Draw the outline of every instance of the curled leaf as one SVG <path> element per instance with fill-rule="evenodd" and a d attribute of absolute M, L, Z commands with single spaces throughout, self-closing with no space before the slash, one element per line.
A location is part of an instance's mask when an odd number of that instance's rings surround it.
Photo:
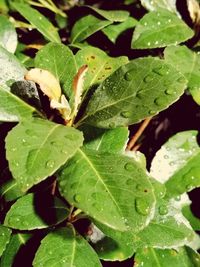
<path fill-rule="evenodd" d="M 59 102 L 53 99 L 52 101 L 51 99 L 50 105 L 52 109 L 57 109 L 60 113 L 65 121 L 69 120 L 70 119 L 71 109 L 71 108 L 68 101 L 65 96 L 66 95 L 62 95 L 61 97 L 61 101 Z"/>
<path fill-rule="evenodd" d="M 53 74 L 52 75 L 49 71 L 38 68 L 33 68 L 35 69 L 32 69 L 26 73 L 25 78 L 26 80 L 30 80 L 33 81 L 39 85 L 43 93 L 48 96 L 50 100 L 54 100 L 59 101 L 61 96 L 61 89 L 60 85 L 58 81 Z"/>
<path fill-rule="evenodd" d="M 88 67 L 87 65 L 83 65 L 78 71 L 75 77 L 74 76 L 73 84 L 73 88 L 75 96 L 74 101 L 74 108 L 72 116 L 71 116 L 72 118 L 75 117 L 78 111 L 78 108 L 81 102 L 81 97 L 83 92 L 84 86 L 84 78 L 86 73 L 88 69 Z"/>

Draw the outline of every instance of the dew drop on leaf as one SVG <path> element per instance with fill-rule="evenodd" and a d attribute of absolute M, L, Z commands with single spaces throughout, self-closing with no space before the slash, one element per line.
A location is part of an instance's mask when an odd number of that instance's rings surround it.
<path fill-rule="evenodd" d="M 163 76 L 167 74 L 167 69 L 162 67 L 163 66 L 160 66 L 155 68 L 154 67 L 153 72 L 161 76 Z"/>
<path fill-rule="evenodd" d="M 121 116 L 125 118 L 129 118 L 131 115 L 132 114 L 128 111 L 123 111 L 125 112 L 121 112 Z"/>
<path fill-rule="evenodd" d="M 131 81 L 133 78 L 134 72 L 133 71 L 130 71 L 126 72 L 124 77 L 126 81 Z"/>
<path fill-rule="evenodd" d="M 183 77 L 179 77 L 177 80 L 177 82 L 182 83 L 186 82 L 185 81 L 185 78 Z"/>
<path fill-rule="evenodd" d="M 179 196 L 181 195 L 177 196 L 174 198 L 176 201 L 180 201 L 181 200 L 181 196 Z"/>
<path fill-rule="evenodd" d="M 160 97 L 158 99 L 157 97 L 154 101 L 154 103 L 158 106 L 160 106 L 164 104 L 165 103 L 165 99 Z"/>
<path fill-rule="evenodd" d="M 145 216 L 149 214 L 150 208 L 149 204 L 147 203 L 145 199 L 141 198 L 136 198 L 135 203 L 136 211 L 140 214 Z"/>
<path fill-rule="evenodd" d="M 74 197 L 74 201 L 78 203 L 82 201 L 82 198 L 80 194 L 76 194 Z"/>
<path fill-rule="evenodd" d="M 126 184 L 131 186 L 135 185 L 135 184 L 134 180 L 130 179 L 129 178 L 126 182 Z"/>
<path fill-rule="evenodd" d="M 165 93 L 168 95 L 170 95 L 174 94 L 174 90 L 170 89 L 167 89 L 166 91 L 165 89 Z"/>
<path fill-rule="evenodd" d="M 146 76 L 145 76 L 143 80 L 145 83 L 151 82 L 154 78 L 154 76 L 150 74 Z"/>
<path fill-rule="evenodd" d="M 46 162 L 46 167 L 49 168 L 53 168 L 55 164 L 55 161 L 51 160 L 50 160 Z"/>
<path fill-rule="evenodd" d="M 168 213 L 168 209 L 166 205 L 161 205 L 159 208 L 159 214 L 162 215 L 166 215 Z"/>
<path fill-rule="evenodd" d="M 134 165 L 130 163 L 126 163 L 124 167 L 126 169 L 124 170 L 130 171 L 134 170 Z"/>
<path fill-rule="evenodd" d="M 113 122 L 109 124 L 110 129 L 111 128 L 114 128 L 115 127 L 115 123 Z"/>

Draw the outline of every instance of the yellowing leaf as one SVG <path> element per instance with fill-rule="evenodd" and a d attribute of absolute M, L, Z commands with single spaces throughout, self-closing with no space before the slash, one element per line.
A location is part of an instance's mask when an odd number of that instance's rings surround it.
<path fill-rule="evenodd" d="M 70 119 L 71 109 L 71 108 L 68 101 L 65 96 L 66 95 L 62 95 L 61 98 L 61 102 L 59 102 L 53 99 L 54 100 L 51 100 L 50 104 L 51 108 L 56 109 L 59 111 L 65 121 L 69 120 Z"/>
<path fill-rule="evenodd" d="M 26 76 L 25 74 L 25 79 L 28 80 L 34 81 L 36 83 L 40 86 L 40 88 L 44 94 L 48 96 L 50 100 L 54 100 L 59 101 L 61 96 L 61 90 L 60 85 L 58 81 L 53 74 L 52 75 L 49 71 L 37 68 L 34 68 L 27 72 Z"/>

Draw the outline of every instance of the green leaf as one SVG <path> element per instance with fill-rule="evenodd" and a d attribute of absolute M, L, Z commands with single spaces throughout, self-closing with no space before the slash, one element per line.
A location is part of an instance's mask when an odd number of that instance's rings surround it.
<path fill-rule="evenodd" d="M 9 163 L 9 167 L 13 175 L 13 176 L 21 187 L 22 191 L 25 191 L 54 173 L 58 169 L 71 157 L 75 154 L 77 149 L 82 145 L 83 139 L 81 132 L 73 128 L 53 123 L 52 122 L 35 118 L 31 120 L 21 123 L 11 130 L 6 138 L 6 156 Z"/>
<path fill-rule="evenodd" d="M 7 18 L 2 15 L 0 17 L 0 45 L 2 46 L 10 52 L 13 53 L 15 52 L 17 45 L 17 35 L 15 29 L 13 25 Z"/>
<path fill-rule="evenodd" d="M 23 81 L 26 70 L 13 54 L 9 53 L 7 50 L 0 46 L 0 121 L 18 121 L 24 118 L 31 117 L 33 112 L 38 112 L 33 107 L 29 105 L 13 94 L 10 91 L 16 83 L 16 82 Z"/>
<path fill-rule="evenodd" d="M 149 0 L 141 0 L 142 5 L 149 10 L 159 10 L 160 8 L 169 10 L 170 11 L 174 13 L 177 13 L 176 4 L 176 0 L 167 0 L 169 1 L 163 0 L 153 0 L 155 1 Z"/>
<path fill-rule="evenodd" d="M 0 225 L 0 256 L 1 256 L 3 252 L 6 248 L 6 247 L 9 242 L 11 234 L 11 230 L 4 226 Z"/>
<path fill-rule="evenodd" d="M 84 123 L 96 126 L 102 128 L 112 128 L 122 126 L 126 126 L 138 122 L 147 117 L 153 115 L 166 108 L 180 97 L 184 90 L 186 83 L 184 77 L 171 66 L 167 64 L 162 60 L 149 57 L 150 58 L 142 58 L 134 60 L 127 64 L 121 67 L 105 80 L 97 89 L 91 98 L 82 119 L 76 124 L 79 125 Z"/>
<path fill-rule="evenodd" d="M 128 63 L 128 58 L 125 56 L 118 57 L 116 58 L 110 57 L 103 51 L 97 48 L 93 47 L 86 47 L 78 51 L 78 52 L 75 57 L 77 62 L 78 68 L 86 64 L 88 66 L 88 70 L 85 76 L 84 81 L 84 87 L 86 91 L 90 88 L 92 87 L 96 87 L 101 83 L 108 77 L 116 70 L 121 66 L 127 63 Z"/>
<path fill-rule="evenodd" d="M 194 100 L 200 105 L 200 56 L 198 53 L 194 52 L 186 47 L 187 46 L 172 46 L 165 49 L 165 60 L 169 63 L 171 64 L 185 76 L 188 81 L 188 88 Z"/>
<path fill-rule="evenodd" d="M 174 267 L 199 267 L 199 263 L 200 259 L 198 253 L 189 248 L 185 247 L 184 247 L 177 250 L 169 250 L 165 249 L 165 250 L 160 249 L 146 248 L 139 249 L 136 254 L 135 261 L 137 263 L 137 267 L 169 267 L 167 266 Z"/>
<path fill-rule="evenodd" d="M 103 29 L 102 31 L 108 38 L 111 42 L 115 43 L 120 34 L 121 34 L 127 30 L 135 27 L 137 23 L 137 20 L 131 17 L 128 17 L 124 22 L 117 24 L 110 25 Z"/>
<path fill-rule="evenodd" d="M 1 197 L 2 197 L 6 200 L 4 201 L 12 201 L 23 195 L 22 191 L 21 193 L 21 189 L 20 187 L 16 181 L 17 180 L 11 179 L 5 182 L 5 183 L 1 185 L 0 189 L 0 193 Z"/>
<path fill-rule="evenodd" d="M 50 41 L 58 43 L 62 42 L 61 41 L 57 30 L 49 20 L 38 11 L 27 4 L 20 2 L 15 2 L 12 2 L 12 6 L 27 20 L 31 23 L 31 25 L 35 27 L 44 37 Z"/>
<path fill-rule="evenodd" d="M 128 11 L 120 10 L 109 10 L 109 11 L 96 8 L 93 6 L 86 6 L 91 9 L 101 16 L 107 20 L 111 21 L 112 22 L 122 22 L 126 20 L 129 16 L 129 12 Z"/>
<path fill-rule="evenodd" d="M 11 53 L 10 53 L 4 48 L 0 46 L 0 84 L 1 88 L 3 86 L 7 89 L 15 82 L 17 81 L 24 80 L 24 76 L 26 71 L 25 69 L 15 56 Z"/>
<path fill-rule="evenodd" d="M 78 71 L 78 67 L 74 56 L 70 49 L 66 46 L 62 44 L 50 43 L 40 49 L 35 58 L 35 67 L 47 70 L 50 72 L 58 79 L 65 94 L 70 90 L 72 95 L 73 92 L 72 87 L 73 79 L 76 74 Z"/>
<path fill-rule="evenodd" d="M 93 247 L 97 253 L 100 259 L 102 259 L 106 261 L 121 261 L 125 260 L 133 255 L 136 250 L 136 249 L 134 245 L 134 234 L 131 232 L 122 232 L 114 230 L 101 224 L 97 223 L 98 227 L 102 228 L 101 229 L 97 228 L 95 224 L 90 224 L 91 234 L 87 236 L 87 237 L 92 244 Z"/>
<path fill-rule="evenodd" d="M 6 249 L 3 254 L 1 258 L 1 261 L 0 266 L 3 267 L 13 266 L 15 259 L 15 258 L 17 254 L 20 250 L 20 248 L 24 246 L 31 237 L 32 236 L 31 234 L 23 233 L 17 233 L 19 234 L 14 234 L 12 235 L 9 243 L 6 248 Z"/>
<path fill-rule="evenodd" d="M 154 11 L 146 14 L 139 22 L 134 32 L 132 42 L 132 48 L 136 49 L 140 49 L 153 48 L 163 47 L 180 43 L 185 41 L 189 39 L 193 36 L 194 32 L 179 18 L 174 14 L 161 8 L 158 12 Z"/>
<path fill-rule="evenodd" d="M 66 206 L 65 203 L 58 198 L 45 194 L 36 194 L 30 193 L 20 198 L 13 204 L 11 208 L 8 212 L 5 219 L 4 224 L 9 227 L 20 230 L 30 230 L 47 228 L 47 227 L 58 224 L 65 220 L 69 216 L 69 211 Z M 42 200 L 45 199 L 45 202 Z"/>
<path fill-rule="evenodd" d="M 84 40 L 93 34 L 111 24 L 113 22 L 111 22 L 107 20 L 101 20 L 91 15 L 86 15 L 88 16 L 83 17 L 76 22 L 72 29 L 71 34 L 71 43 L 80 42 Z"/>
<path fill-rule="evenodd" d="M 3 14 L 7 14 L 8 10 L 8 6 L 7 5 L 6 0 L 0 0 L 0 13 Z"/>
<path fill-rule="evenodd" d="M 31 117 L 34 112 L 37 112 L 34 107 L 31 106 L 27 104 L 19 98 L 4 88 L 2 87 L 0 87 L 0 121 L 11 122 L 16 122 L 21 120 L 27 118 Z"/>
<path fill-rule="evenodd" d="M 43 239 L 34 259 L 33 264 L 34 267 L 38 267 L 43 266 L 48 267 L 75 266 L 87 267 L 89 266 L 100 267 L 101 264 L 96 254 L 87 242 L 82 237 L 75 233 L 75 230 L 70 228 L 61 228 L 50 233 Z"/>
<path fill-rule="evenodd" d="M 119 127 L 115 129 L 107 130 L 102 129 L 93 127 L 88 125 L 80 128 L 84 135 L 84 147 L 90 149 L 103 152 L 114 153 L 120 153 L 120 154 L 124 152 L 128 141 L 128 137 L 129 133 L 128 128 L 124 127 Z"/>
<path fill-rule="evenodd" d="M 182 210 L 183 215 L 185 216 L 190 223 L 192 227 L 195 231 L 200 231 L 200 218 L 196 217 L 192 212 L 191 208 L 188 204 L 187 206 L 184 206 Z"/>
<path fill-rule="evenodd" d="M 138 247 L 142 247 L 149 246 L 160 248 L 174 248 L 182 246 L 186 244 L 187 246 L 196 237 L 188 222 L 177 208 L 173 208 L 172 203 L 167 204 L 163 201 L 158 205 L 158 209 L 154 218 L 147 227 L 140 232 L 136 237 L 135 245 Z"/>
<path fill-rule="evenodd" d="M 200 149 L 196 141 L 197 131 L 185 131 L 177 134 L 170 138 L 161 148 L 156 154 L 152 162 L 151 169 L 151 175 L 158 180 L 166 185 L 168 197 L 174 197 L 186 192 L 190 191 L 194 188 L 200 186 L 200 181 L 199 177 L 200 169 L 199 165 L 200 155 Z"/>
<path fill-rule="evenodd" d="M 73 205 L 79 208 L 96 220 L 114 229 L 125 231 L 131 229 L 136 232 L 143 228 L 148 224 L 154 213 L 155 197 L 154 199 L 153 189 L 145 172 L 133 159 L 122 155 L 112 154 L 86 149 L 79 149 L 76 154 L 65 166 L 59 176 L 59 187 L 62 195 Z"/>

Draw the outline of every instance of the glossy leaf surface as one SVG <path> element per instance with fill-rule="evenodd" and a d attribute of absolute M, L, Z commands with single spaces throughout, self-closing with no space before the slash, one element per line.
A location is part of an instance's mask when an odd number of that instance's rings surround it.
<path fill-rule="evenodd" d="M 133 159 L 125 156 L 100 152 L 93 150 L 79 149 L 75 156 L 70 160 L 60 174 L 59 181 L 59 185 L 61 193 L 71 204 L 79 208 L 98 221 L 115 229 L 123 231 L 130 229 L 136 232 L 143 228 L 148 224 L 154 213 L 155 197 L 154 199 L 153 189 L 145 172 Z"/>
<path fill-rule="evenodd" d="M 192 30 L 179 18 L 174 14 L 166 10 L 162 9 L 157 11 L 159 12 L 153 11 L 146 14 L 139 22 L 134 32 L 132 42 L 132 48 L 137 49 L 155 48 L 168 46 L 171 45 L 178 44 L 187 40 L 191 38 L 194 34 Z"/>
<path fill-rule="evenodd" d="M 14 1 L 16 2 L 12 2 L 12 6 L 27 20 L 35 27 L 36 27 L 39 32 L 47 39 L 50 41 L 58 43 L 61 43 L 60 38 L 56 28 L 53 25 L 47 18 L 38 11 L 27 4 L 25 3 Z"/>
<path fill-rule="evenodd" d="M 77 149 L 82 145 L 83 139 L 81 132 L 73 128 L 53 123 L 49 121 L 38 119 L 33 119 L 19 124 L 10 131 L 6 139 L 6 154 L 11 172 L 23 191 L 25 191 L 54 173 L 59 168 L 71 157 L 75 154 Z"/>
<path fill-rule="evenodd" d="M 160 60 L 149 57 L 150 58 L 142 58 L 134 60 L 127 64 L 121 67 L 110 76 L 100 85 L 92 96 L 86 109 L 85 113 L 82 118 L 78 123 L 79 124 L 84 123 L 93 125 L 102 128 L 113 128 L 121 126 L 124 126 L 138 122 L 147 117 L 151 116 L 164 109 L 177 100 L 184 91 L 186 84 L 185 78 L 170 65 L 166 64 L 163 60 Z"/>
<path fill-rule="evenodd" d="M 30 230 L 46 228 L 50 226 L 55 225 L 63 221 L 67 218 L 69 213 L 67 208 L 64 202 L 57 198 L 52 196 L 46 195 L 45 199 L 45 203 L 42 203 L 42 195 L 30 193 L 20 198 L 13 204 L 11 208 L 8 212 L 5 219 L 4 224 L 9 227 L 20 230 Z"/>
<path fill-rule="evenodd" d="M 13 25 L 7 18 L 2 15 L 0 17 L 0 45 L 4 47 L 7 50 L 12 53 L 14 53 L 16 49 L 17 45 L 17 35 L 15 29 Z"/>
<path fill-rule="evenodd" d="M 91 266 L 98 267 L 102 266 L 97 256 L 93 250 L 90 246 L 82 237 L 75 233 L 75 230 L 70 228 L 60 228 L 50 233 L 43 239 L 39 248 L 36 253 L 33 263 L 33 267 L 38 267 L 42 266 L 49 267 L 55 266 L 53 267 L 77 266 L 86 267 Z"/>
<path fill-rule="evenodd" d="M 188 81 L 188 89 L 197 103 L 200 104 L 200 85 L 199 87 L 200 81 L 200 56 L 198 53 L 194 52 L 185 46 L 172 46 L 165 49 L 165 57 L 166 61 L 173 65 L 175 67 L 185 76 Z"/>

